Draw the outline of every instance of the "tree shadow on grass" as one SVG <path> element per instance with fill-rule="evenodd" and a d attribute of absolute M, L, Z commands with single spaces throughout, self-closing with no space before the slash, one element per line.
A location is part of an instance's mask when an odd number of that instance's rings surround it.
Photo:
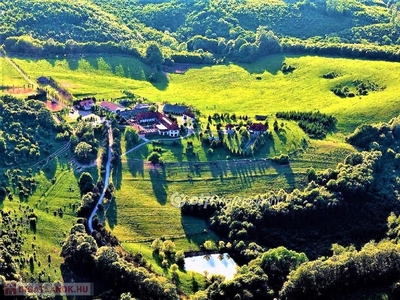
<path fill-rule="evenodd" d="M 183 158 L 183 153 L 184 155 L 183 149 L 184 149 L 181 138 L 180 140 L 175 140 L 171 143 L 171 147 L 175 148 L 174 149 L 173 154 L 174 152 L 174 155 L 179 162 L 182 162 Z"/>
<path fill-rule="evenodd" d="M 157 200 L 161 205 L 165 205 L 167 202 L 167 186 L 165 168 L 155 167 L 153 169 L 149 170 L 149 174 L 152 185 L 152 188 L 155 196 Z"/>
<path fill-rule="evenodd" d="M 290 190 L 293 190 L 296 186 L 295 174 L 294 174 L 292 169 L 290 165 L 290 163 L 285 165 L 282 165 L 278 163 L 273 162 L 271 165 L 271 167 L 273 167 L 279 175 L 280 176 L 284 176 L 288 185 L 290 188 Z"/>
<path fill-rule="evenodd" d="M 56 61 L 58 61 L 58 59 L 53 59 L 49 58 L 44 60 L 51 65 L 53 68 L 56 64 Z M 34 62 L 35 64 L 37 61 L 38 60 L 27 59 L 26 61 L 30 63 Z M 42 75 L 47 77 L 46 74 L 44 74 Z"/>
<path fill-rule="evenodd" d="M 283 145 L 286 145 L 287 142 L 286 131 L 284 128 L 280 128 L 278 129 L 280 130 L 276 131 L 277 135 L 281 141 Z"/>
<path fill-rule="evenodd" d="M 115 162 L 113 166 L 113 170 L 112 175 L 113 183 L 116 189 L 119 190 L 121 189 L 122 181 L 122 165 L 121 158 L 119 157 L 117 162 Z"/>
<path fill-rule="evenodd" d="M 167 78 L 166 73 L 158 72 L 156 75 L 156 80 L 153 82 L 150 83 L 156 88 L 161 91 L 165 91 L 168 87 L 169 83 L 169 79 Z"/>
<path fill-rule="evenodd" d="M 138 59 L 133 57 L 126 58 L 132 63 L 125 63 L 125 60 L 123 56 L 118 56 L 122 59 L 118 59 L 108 56 L 103 56 L 102 58 L 105 62 L 111 69 L 112 73 L 118 76 L 122 76 L 128 78 L 145 81 L 151 69 Z"/>
<path fill-rule="evenodd" d="M 67 60 L 69 68 L 74 71 L 78 69 L 79 67 L 79 60 L 81 59 L 77 58 L 68 58 Z"/>
<path fill-rule="evenodd" d="M 90 65 L 93 69 L 97 70 L 99 69 L 99 65 L 98 63 L 99 57 L 95 56 L 93 57 L 85 57 L 85 59 Z"/>
<path fill-rule="evenodd" d="M 43 169 L 44 174 L 48 180 L 50 180 L 55 177 L 56 171 L 57 169 L 58 159 L 54 159 L 50 161 L 49 162 Z"/>
<path fill-rule="evenodd" d="M 204 217 L 199 214 L 199 219 L 198 217 L 183 215 L 181 217 L 181 223 L 186 237 L 189 242 L 192 242 L 197 245 L 202 245 L 205 241 L 209 240 L 218 241 L 219 237 L 211 230 L 207 221 L 203 219 Z M 188 250 L 194 250 L 193 248 Z"/>
<path fill-rule="evenodd" d="M 278 54 L 276 55 L 271 55 L 252 63 L 238 63 L 237 65 L 241 67 L 251 74 L 261 74 L 265 72 L 267 72 L 273 75 L 277 75 L 280 72 L 282 65 L 286 58 L 286 56 L 282 54 Z"/>
<path fill-rule="evenodd" d="M 114 229 L 115 225 L 117 225 L 117 209 L 115 196 L 111 198 L 109 206 L 106 212 L 106 217 L 109 225 L 111 229 Z"/>
<path fill-rule="evenodd" d="M 128 158 L 127 162 L 129 170 L 133 177 L 139 177 L 139 176 L 143 178 L 144 176 L 144 161 L 142 160 L 140 160 Z"/>

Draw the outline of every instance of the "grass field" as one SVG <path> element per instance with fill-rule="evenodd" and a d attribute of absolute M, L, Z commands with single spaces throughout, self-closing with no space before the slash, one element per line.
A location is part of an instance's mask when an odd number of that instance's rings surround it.
<path fill-rule="evenodd" d="M 27 83 L 23 77 L 7 62 L 5 58 L 1 57 L 0 58 L 0 95 L 3 94 L 6 89 L 12 87 L 21 87 Z"/>
<path fill-rule="evenodd" d="M 156 138 L 152 139 L 155 142 L 146 144 L 136 151 L 132 152 L 127 156 L 133 159 L 142 159 L 146 160 L 147 156 L 152 152 L 154 148 L 162 148 L 162 160 L 168 162 L 197 161 L 211 161 L 226 160 L 228 156 L 233 159 L 237 159 L 242 157 L 232 155 L 228 150 L 222 147 L 215 148 L 212 155 L 207 154 L 209 146 L 201 143 L 201 139 L 197 133 L 181 140 L 164 140 L 160 141 Z M 272 131 L 272 139 L 267 139 L 265 143 L 251 158 L 266 158 L 275 156 L 281 154 L 285 154 L 292 153 L 299 149 L 303 148 L 303 139 L 309 143 L 310 141 L 306 134 L 301 130 L 295 122 L 289 121 L 279 122 L 284 124 L 283 130 L 279 132 Z M 186 154 L 187 145 L 190 140 L 193 144 L 193 151 L 196 155 L 191 154 Z M 273 118 L 271 118 L 269 126 L 271 129 L 273 126 Z M 217 136 L 216 131 L 213 136 Z"/>
<path fill-rule="evenodd" d="M 73 58 L 69 59 L 20 59 L 14 58 L 14 61 L 32 78 L 37 78 L 41 76 L 53 77 L 58 83 L 72 93 L 76 97 L 95 96 L 99 99 L 109 99 L 122 96 L 124 90 L 134 91 L 137 89 L 149 84 L 146 80 L 147 76 L 151 71 L 148 67 L 135 58 L 120 56 L 107 56 L 99 57 L 95 56 L 77 59 Z"/>
<path fill-rule="evenodd" d="M 171 196 L 176 193 L 186 195 L 190 197 L 216 195 L 229 198 L 236 196 L 242 196 L 246 197 L 281 188 L 288 190 L 303 186 L 306 181 L 306 173 L 308 168 L 312 167 L 318 170 L 323 170 L 329 167 L 333 167 L 345 157 L 353 148 L 345 145 L 327 141 L 312 142 L 307 153 L 299 153 L 291 159 L 291 164 L 282 166 L 267 160 L 257 159 L 248 159 L 244 161 L 233 161 L 195 162 L 175 159 L 171 162 L 166 162 L 164 168 L 155 168 L 146 162 L 137 158 L 134 152 L 123 158 L 119 174 L 113 174 L 113 180 L 116 187 L 116 202 L 111 204 L 107 220 L 110 229 L 123 241 L 150 241 L 159 236 L 173 237 L 182 249 L 195 248 L 207 238 L 215 239 L 215 236 L 203 235 L 203 229 L 208 229 L 207 224 L 195 218 L 189 218 L 180 214 L 180 210 L 171 205 Z M 181 151 L 181 146 L 170 146 L 171 156 L 174 151 Z M 148 153 L 147 148 L 143 145 L 143 152 L 138 149 L 138 153 Z"/>
<path fill-rule="evenodd" d="M 386 121 L 399 113 L 400 101 L 400 88 L 398 84 L 400 77 L 400 67 L 398 63 L 312 56 L 291 56 L 275 55 L 251 64 L 234 64 L 211 66 L 198 66 L 191 69 L 184 74 L 170 74 L 155 85 L 144 80 L 150 69 L 134 58 L 119 56 L 107 56 L 76 59 L 14 59 L 33 79 L 42 75 L 51 76 L 77 96 L 94 95 L 100 98 L 116 98 L 122 96 L 122 90 L 129 90 L 152 101 L 183 102 L 194 105 L 206 115 L 216 112 L 225 112 L 241 114 L 270 114 L 284 110 L 317 110 L 335 115 L 339 121 L 337 125 L 339 130 L 348 133 L 361 123 Z M 330 90 L 337 85 L 367 79 L 386 87 L 384 91 L 370 93 L 367 97 L 341 98 L 333 94 Z M 285 75 L 279 70 L 283 62 L 295 66 L 297 70 Z M 323 79 L 322 75 L 332 71 L 342 74 L 334 79 Z M 255 78 L 260 76 L 261 80 Z"/>

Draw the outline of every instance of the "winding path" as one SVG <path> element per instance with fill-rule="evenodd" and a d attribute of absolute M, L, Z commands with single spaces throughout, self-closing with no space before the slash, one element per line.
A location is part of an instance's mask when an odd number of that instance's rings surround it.
<path fill-rule="evenodd" d="M 165 141 L 178 140 L 182 140 L 188 137 L 193 134 L 194 134 L 193 130 L 189 130 L 187 134 L 185 136 L 173 138 L 167 138 L 155 139 L 158 141 Z M 126 151 L 125 153 L 121 154 L 121 157 L 126 155 L 132 152 L 146 144 L 147 144 L 153 141 L 154 140 L 148 140 L 146 139 L 143 143 L 139 144 L 132 148 Z"/>
<path fill-rule="evenodd" d="M 97 212 L 99 204 L 101 204 L 104 198 L 105 194 L 106 191 L 109 184 L 110 175 L 111 169 L 111 158 L 112 152 L 111 150 L 113 141 L 112 130 L 111 125 L 108 130 L 109 139 L 108 152 L 108 157 L 106 165 L 106 170 L 104 186 L 102 193 L 99 199 L 88 220 L 88 227 L 90 231 L 91 234 L 93 230 L 92 222 L 94 217 Z"/>

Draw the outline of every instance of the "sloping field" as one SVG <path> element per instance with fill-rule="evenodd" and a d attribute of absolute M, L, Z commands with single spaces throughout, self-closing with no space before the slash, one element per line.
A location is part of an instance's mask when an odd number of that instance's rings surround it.
<path fill-rule="evenodd" d="M 233 64 L 212 66 L 195 66 L 184 74 L 159 74 L 159 82 L 153 85 L 145 80 L 150 71 L 146 66 L 136 59 L 122 56 L 106 56 L 75 59 L 42 60 L 14 59 L 33 79 L 42 75 L 51 76 L 64 85 L 76 96 L 93 95 L 99 98 L 117 98 L 123 95 L 122 90 L 128 90 L 153 101 L 183 102 L 195 105 L 205 114 L 224 112 L 243 114 L 273 113 L 284 110 L 318 110 L 335 115 L 339 119 L 338 128 L 346 133 L 351 132 L 359 123 L 386 121 L 399 113 L 400 101 L 400 63 L 311 56 L 287 56 L 278 55 L 268 57 L 255 63 L 237 65 Z M 374 82 L 385 90 L 373 92 L 366 96 L 347 98 L 341 98 L 333 94 L 331 90 L 337 86 L 352 85 L 355 80 Z M 293 72 L 284 74 L 279 70 L 283 62 L 296 68 Z M 323 79 L 322 75 L 330 72 L 335 72 L 341 75 L 333 79 Z"/>

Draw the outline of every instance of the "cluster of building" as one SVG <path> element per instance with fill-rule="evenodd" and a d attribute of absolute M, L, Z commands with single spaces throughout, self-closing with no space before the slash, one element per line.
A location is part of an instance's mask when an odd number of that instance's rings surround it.
<path fill-rule="evenodd" d="M 194 118 L 194 115 L 187 106 L 177 105 L 165 104 L 162 110 L 162 113 L 157 111 L 159 109 L 149 104 L 138 104 L 130 109 L 115 103 L 106 101 L 100 102 L 100 108 L 116 114 L 122 121 L 138 130 L 139 134 L 147 135 L 158 134 L 163 136 L 176 137 L 180 135 L 179 125 L 168 117 L 168 115 L 179 116 L 184 116 L 184 118 Z"/>

